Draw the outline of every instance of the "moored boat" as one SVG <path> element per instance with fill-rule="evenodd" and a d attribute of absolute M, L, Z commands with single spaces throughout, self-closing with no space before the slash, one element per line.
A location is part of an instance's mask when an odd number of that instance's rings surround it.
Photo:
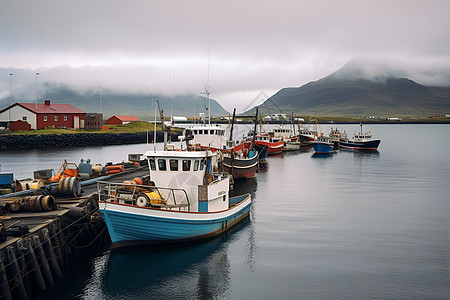
<path fill-rule="evenodd" d="M 178 242 L 212 237 L 225 231 L 249 215 L 251 202 L 251 196 L 247 194 L 231 198 L 229 196 L 230 174 L 215 172 L 220 154 L 209 151 L 149 151 L 144 154 L 149 164 L 149 181 L 151 185 L 143 185 L 123 183 L 109 183 L 103 182 L 98 184 L 99 210 L 107 226 L 114 247 L 137 244 Z"/>
<path fill-rule="evenodd" d="M 317 130 L 315 130 L 302 126 L 300 127 L 299 128 L 299 132 L 300 142 L 303 144 L 308 144 L 316 140 L 318 135 L 318 134 Z"/>
<path fill-rule="evenodd" d="M 260 134 L 255 136 L 255 145 L 259 146 L 263 148 L 266 148 L 268 152 L 268 155 L 272 155 L 277 154 L 282 152 L 284 144 L 283 140 L 280 138 L 276 138 L 272 136 L 269 134 Z"/>
<path fill-rule="evenodd" d="M 334 145 L 334 149 L 339 149 L 341 141 L 342 142 L 348 142 L 348 140 L 346 132 L 344 131 L 341 132 L 338 128 L 331 128 L 331 130 L 329 136 L 330 140 L 332 141 Z"/>
<path fill-rule="evenodd" d="M 311 142 L 315 151 L 315 153 L 322 154 L 328 154 L 333 153 L 334 149 L 334 145 L 330 138 L 325 136 L 319 136 L 316 141 Z"/>
<path fill-rule="evenodd" d="M 346 142 L 340 142 L 340 147 L 344 149 L 356 150 L 360 150 L 377 151 L 379 145 L 381 141 L 380 139 L 374 139 L 372 138 L 372 134 L 370 131 L 363 133 L 362 124 L 361 122 L 360 127 L 360 132 L 358 133 L 355 132 L 353 140 L 349 140 Z"/>
<path fill-rule="evenodd" d="M 283 143 L 282 151 L 295 151 L 300 149 L 301 145 L 299 136 L 295 136 L 294 132 L 289 128 L 278 127 L 273 129 L 273 134 L 274 138 L 280 138 L 282 139 L 284 144 Z"/>
<path fill-rule="evenodd" d="M 258 151 L 251 149 L 245 148 L 241 151 L 236 152 L 234 151 L 224 153 L 222 163 L 223 171 L 231 174 L 234 179 L 246 178 L 250 178 L 255 177 L 258 165 L 259 158 L 258 157 Z"/>

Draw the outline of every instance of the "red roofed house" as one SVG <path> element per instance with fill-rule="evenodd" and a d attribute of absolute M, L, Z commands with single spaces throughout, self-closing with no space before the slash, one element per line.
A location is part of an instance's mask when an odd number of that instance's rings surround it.
<path fill-rule="evenodd" d="M 118 125 L 125 124 L 136 121 L 141 121 L 140 119 L 134 116 L 117 116 L 117 115 L 108 119 L 106 122 L 107 125 Z"/>
<path fill-rule="evenodd" d="M 51 104 L 49 100 L 45 100 L 45 104 L 37 103 L 39 104 L 31 103 L 16 103 L 0 111 L 0 123 L 5 124 L 9 124 L 17 120 L 21 120 L 30 124 L 32 129 L 43 129 L 48 127 L 63 128 L 84 128 L 84 120 L 86 113 L 76 108 L 69 104 Z"/>

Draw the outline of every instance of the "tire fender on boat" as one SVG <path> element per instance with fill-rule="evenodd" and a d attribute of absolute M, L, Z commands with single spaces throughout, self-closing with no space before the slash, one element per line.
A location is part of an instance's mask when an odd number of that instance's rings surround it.
<path fill-rule="evenodd" d="M 143 194 L 141 194 L 137 196 L 136 201 L 136 205 L 140 207 L 148 207 L 150 203 L 150 201 L 147 195 Z"/>
<path fill-rule="evenodd" d="M 98 204 L 97 199 L 98 195 L 96 194 L 92 194 L 89 198 L 89 200 L 88 201 L 90 206 L 90 210 L 93 211 L 98 209 Z"/>

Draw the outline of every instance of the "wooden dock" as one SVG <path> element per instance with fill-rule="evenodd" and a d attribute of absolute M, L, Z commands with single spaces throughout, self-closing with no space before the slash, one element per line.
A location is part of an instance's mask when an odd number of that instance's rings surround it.
<path fill-rule="evenodd" d="M 88 252 L 103 251 L 110 243 L 109 236 L 105 225 L 91 196 L 97 191 L 97 185 L 94 179 L 82 186 L 82 193 L 81 197 L 65 196 L 55 196 L 56 209 L 50 211 L 34 212 L 19 211 L 0 216 L 3 231 L 6 235 L 6 240 L 0 243 L 0 299 L 32 299 L 37 297 L 48 288 L 54 285 L 70 271 L 72 264 L 80 260 L 80 257 Z M 148 166 L 144 165 L 139 167 L 131 168 L 122 173 L 112 175 L 101 179 L 105 181 L 118 182 L 148 175 Z M 2 196 L 0 204 L 12 200 L 11 196 Z"/>

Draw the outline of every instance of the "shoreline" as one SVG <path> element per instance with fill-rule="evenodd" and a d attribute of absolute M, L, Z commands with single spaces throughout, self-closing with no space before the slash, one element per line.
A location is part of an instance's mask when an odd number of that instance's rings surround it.
<path fill-rule="evenodd" d="M 147 132 L 141 132 L 137 133 L 89 133 L 63 134 L 21 135 L 0 134 L 0 152 L 4 151 L 22 149 L 51 148 L 87 146 L 110 145 L 138 144 L 147 142 Z M 164 132 L 156 132 L 156 142 L 163 142 L 164 138 Z M 148 132 L 148 141 L 153 141 L 154 132 Z M 178 133 L 171 133 L 172 140 L 178 140 Z"/>

